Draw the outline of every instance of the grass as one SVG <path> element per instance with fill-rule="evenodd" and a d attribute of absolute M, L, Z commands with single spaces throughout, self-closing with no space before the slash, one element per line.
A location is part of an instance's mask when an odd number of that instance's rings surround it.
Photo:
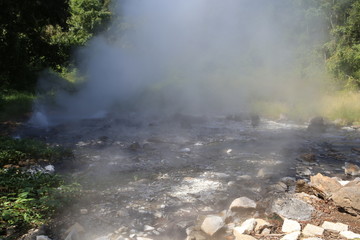
<path fill-rule="evenodd" d="M 35 98 L 34 94 L 29 93 L 19 92 L 9 92 L 7 93 L 0 93 L 0 122 L 9 121 L 16 121 L 23 120 L 31 113 L 32 109 L 32 104 Z"/>
<path fill-rule="evenodd" d="M 359 124 L 360 120 L 360 92 L 340 92 L 333 95 L 329 95 L 323 98 L 322 103 L 321 109 L 321 113 L 329 119 L 332 120 L 337 120 L 341 123 L 345 125 L 355 124 Z"/>
<path fill-rule="evenodd" d="M 0 234 L 0 238 L 7 239 L 15 239 L 20 233 L 24 233 L 29 229 L 48 222 L 51 217 L 60 209 L 70 203 L 78 193 L 79 187 L 76 183 L 66 183 L 65 178 L 62 176 L 41 171 L 34 172 L 28 171 L 30 167 L 34 165 L 49 164 L 60 160 L 65 157 L 71 157 L 71 152 L 60 148 L 51 147 L 41 142 L 29 139 L 16 140 L 8 137 L 0 137 Z"/>
<path fill-rule="evenodd" d="M 293 120 L 306 121 L 315 116 L 323 116 L 326 120 L 335 121 L 339 124 L 342 125 L 360 124 L 360 92 L 336 92 L 332 94 L 326 94 L 311 102 L 305 102 L 299 101 L 289 104 L 288 102 L 270 101 L 258 101 L 253 104 L 253 110 L 270 119 L 279 119 L 279 116 L 282 114 Z"/>

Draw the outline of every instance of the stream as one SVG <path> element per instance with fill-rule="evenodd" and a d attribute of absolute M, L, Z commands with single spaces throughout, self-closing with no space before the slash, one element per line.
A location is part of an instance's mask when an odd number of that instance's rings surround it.
<path fill-rule="evenodd" d="M 185 229 L 193 224 L 198 216 L 220 212 L 228 207 L 235 198 L 245 196 L 263 204 L 259 211 L 259 216 L 266 214 L 267 199 L 292 189 L 283 184 L 284 179 L 294 181 L 318 173 L 345 178 L 343 166 L 345 162 L 360 163 L 359 132 L 351 128 L 340 128 L 330 127 L 323 133 L 308 132 L 306 125 L 287 122 L 276 122 L 262 119 L 258 127 L 253 127 L 249 119 L 233 119 L 222 116 L 212 117 L 177 115 L 162 119 L 154 117 L 149 119 L 130 114 L 125 116 L 110 116 L 100 119 L 91 119 L 74 122 L 43 129 L 25 128 L 21 134 L 42 139 L 51 144 L 58 144 L 73 149 L 76 159 L 54 166 L 57 172 L 70 174 L 83 186 L 84 196 L 63 212 L 59 222 L 58 237 L 63 240 L 66 236 L 66 228 L 78 222 L 85 230 L 84 239 L 135 239 L 141 237 L 153 239 L 185 239 L 186 235 Z M 311 155 L 311 161 L 304 158 L 304 154 Z"/>

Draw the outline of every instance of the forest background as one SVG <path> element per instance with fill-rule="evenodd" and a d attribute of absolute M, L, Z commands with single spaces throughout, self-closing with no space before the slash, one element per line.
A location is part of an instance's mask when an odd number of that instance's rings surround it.
<path fill-rule="evenodd" d="M 44 74 L 44 69 L 70 85 L 79 81 L 76 65 L 76 58 L 72 57 L 76 49 L 86 45 L 93 35 L 109 31 L 111 18 L 122 18 L 111 14 L 111 0 L 88 0 L 18 1 L 0 1 L 0 76 L 1 96 L 0 105 L 1 111 L 0 120 L 16 119 L 24 116 L 24 112 L 31 112 L 31 103 L 35 98 L 37 82 L 39 75 Z M 270 1 L 265 4 L 276 9 L 278 4 L 282 4 L 281 9 L 289 8 L 296 13 L 296 21 L 279 17 L 282 22 L 287 24 L 287 38 L 298 46 L 296 57 L 297 70 L 304 84 L 320 80 L 327 83 L 323 86 L 325 95 L 321 97 L 321 107 L 315 112 L 333 120 L 339 119 L 343 124 L 352 124 L 360 121 L 360 96 L 358 92 L 360 85 L 360 2 L 356 0 L 295 0 L 293 1 Z M 304 118 L 316 114 L 300 105 L 290 107 L 283 103 L 265 99 L 254 106 L 266 116 L 273 117 L 283 113 L 298 118 Z M 126 24 L 118 26 L 118 31 L 122 31 Z"/>

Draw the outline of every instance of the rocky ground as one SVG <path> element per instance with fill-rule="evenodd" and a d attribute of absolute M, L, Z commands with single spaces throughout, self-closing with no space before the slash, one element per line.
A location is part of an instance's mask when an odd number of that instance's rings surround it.
<path fill-rule="evenodd" d="M 99 240 L 144 239 L 288 239 L 316 235 L 323 239 L 342 239 L 345 226 L 335 223 L 340 222 L 347 225 L 346 229 L 355 233 L 360 233 L 360 225 L 356 206 L 339 206 L 340 196 L 345 196 L 341 180 L 353 180 L 358 172 L 356 166 L 360 165 L 359 132 L 353 128 L 319 127 L 316 121 L 309 130 L 306 125 L 261 120 L 259 126 L 253 126 L 251 119 L 236 116 L 202 117 L 177 115 L 164 119 L 145 120 L 136 116 L 109 116 L 104 119 L 95 119 L 62 125 L 42 130 L 26 127 L 19 131 L 17 137 L 29 136 L 43 139 L 52 144 L 58 144 L 73 148 L 76 158 L 55 166 L 56 171 L 73 175 L 83 186 L 83 197 L 70 206 L 46 229 L 37 233 L 45 235 L 52 239 L 95 239 Z M 318 173 L 331 177 L 337 177 L 336 193 L 314 186 L 310 177 Z M 340 231 L 327 228 L 331 223 L 343 227 Z M 287 229 L 289 222 L 297 227 Z M 234 207 L 234 199 L 241 203 Z M 308 235 L 309 230 L 319 231 Z M 242 207 L 244 198 L 247 205 Z M 205 226 L 209 222 L 210 230 Z"/>

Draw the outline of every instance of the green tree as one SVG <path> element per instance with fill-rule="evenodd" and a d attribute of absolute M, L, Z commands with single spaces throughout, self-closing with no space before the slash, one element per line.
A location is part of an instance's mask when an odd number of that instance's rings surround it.
<path fill-rule="evenodd" d="M 360 87 L 360 2 L 354 0 L 352 1 L 344 1 L 348 4 L 342 5 L 341 12 L 342 18 L 338 18 L 337 26 L 332 26 L 331 35 L 331 40 L 326 44 L 327 64 L 329 71 L 337 78 L 343 82 L 346 87 L 355 88 Z"/>
<path fill-rule="evenodd" d="M 68 13 L 67 11 L 68 7 L 65 0 L 58 0 L 48 1 L 42 0 L 36 1 L 4 0 L 0 2 L 0 57 L 1 61 L 0 68 L 0 79 L 3 86 L 21 89 L 26 89 L 34 85 L 35 81 L 35 73 L 41 69 L 45 65 L 50 65 L 55 62 L 59 62 L 58 55 L 52 54 L 58 50 L 57 46 L 48 44 L 42 35 L 45 26 L 52 24 L 57 24 L 64 27 Z"/>
<path fill-rule="evenodd" d="M 76 46 L 84 45 L 89 38 L 95 33 L 101 30 L 101 26 L 110 18 L 110 13 L 108 10 L 109 0 L 54 0 L 50 1 L 42 0 L 33 1 L 11 0 L 1 0 L 0 5 L 0 85 L 3 89 L 10 88 L 20 90 L 29 90 L 34 89 L 38 73 L 44 69 L 49 67 L 58 70 L 65 66 L 69 63 L 71 50 Z"/>

